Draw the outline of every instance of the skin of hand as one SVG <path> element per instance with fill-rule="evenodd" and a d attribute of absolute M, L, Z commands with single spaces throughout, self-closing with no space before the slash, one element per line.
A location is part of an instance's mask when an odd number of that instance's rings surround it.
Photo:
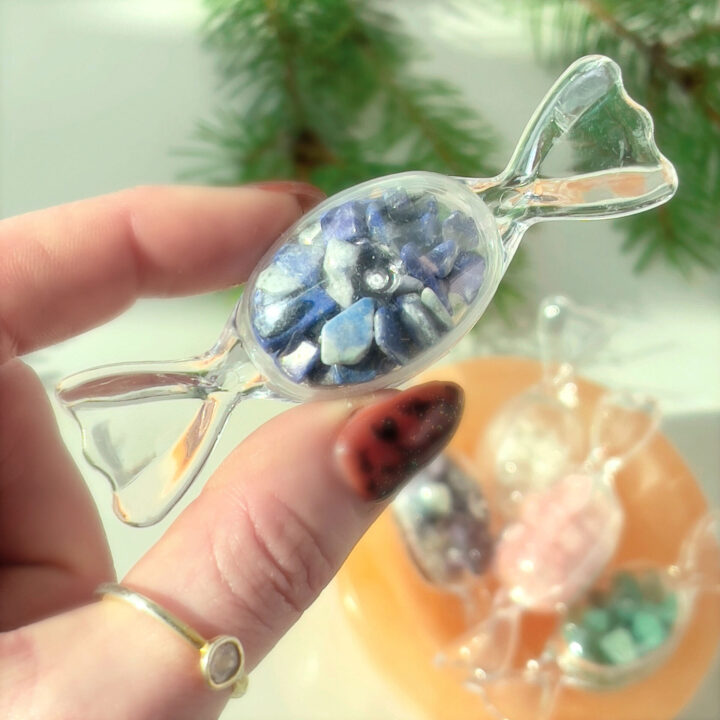
<path fill-rule="evenodd" d="M 98 601 L 92 594 L 99 583 L 115 579 L 109 550 L 92 500 L 58 433 L 48 398 L 38 379 L 17 357 L 95 326 L 124 311 L 136 298 L 184 295 L 214 290 L 242 282 L 276 237 L 323 196 L 309 185 L 287 182 L 234 188 L 142 187 L 0 221 L 0 717 L 10 720 L 198 720 L 218 718 L 230 694 L 208 690 L 199 672 L 197 651 L 161 622 L 119 601 Z M 451 437 L 462 413 L 463 391 L 452 383 L 433 382 L 401 392 L 388 390 L 366 398 L 299 405 L 260 427 L 228 456 L 203 490 L 121 582 L 155 600 L 207 637 L 224 634 L 236 635 L 244 645 L 248 671 L 256 665 L 319 594 L 361 536 L 406 479 L 435 456 Z"/>

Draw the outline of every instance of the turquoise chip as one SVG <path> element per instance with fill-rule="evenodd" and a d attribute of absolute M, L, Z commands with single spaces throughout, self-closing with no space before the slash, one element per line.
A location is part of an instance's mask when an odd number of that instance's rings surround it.
<path fill-rule="evenodd" d="M 596 608 L 590 608 L 583 613 L 582 623 L 583 627 L 595 635 L 602 635 L 608 632 L 611 626 L 611 618 L 609 613 L 606 609 Z"/>
<path fill-rule="evenodd" d="M 648 652 L 658 647 L 663 644 L 667 637 L 667 631 L 659 617 L 651 611 L 644 610 L 636 613 L 632 622 L 632 634 L 644 652 Z"/>
<path fill-rule="evenodd" d="M 622 597 L 615 600 L 609 608 L 616 619 L 617 623 L 630 626 L 636 613 L 642 607 L 640 603 L 634 599 L 629 597 Z"/>
<path fill-rule="evenodd" d="M 636 660 L 639 656 L 637 648 L 632 635 L 626 628 L 616 628 L 605 635 L 599 642 L 599 647 L 607 661 L 615 665 L 627 664 Z"/>

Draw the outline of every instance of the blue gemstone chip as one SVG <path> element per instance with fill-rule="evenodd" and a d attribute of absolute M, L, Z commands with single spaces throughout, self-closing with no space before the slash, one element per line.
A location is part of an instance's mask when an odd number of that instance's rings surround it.
<path fill-rule="evenodd" d="M 321 347 L 321 359 L 324 364 L 329 365 L 339 364 L 352 365 L 356 364 L 364 358 L 370 349 L 373 338 L 375 303 L 372 298 L 363 298 L 352 305 L 325 323 L 320 335 Z"/>
<path fill-rule="evenodd" d="M 338 312 L 340 306 L 320 287 L 316 285 L 299 296 L 294 301 L 298 303 L 297 320 L 280 333 L 264 338 L 257 329 L 257 320 L 255 324 L 256 336 L 262 348 L 271 353 L 282 353 L 286 351 L 307 334 L 318 324 L 326 322 Z"/>
<path fill-rule="evenodd" d="M 365 236 L 369 233 L 365 216 L 366 208 L 361 202 L 350 202 L 342 205 L 338 208 L 330 211 L 321 218 L 321 229 L 327 236 L 350 242 Z"/>

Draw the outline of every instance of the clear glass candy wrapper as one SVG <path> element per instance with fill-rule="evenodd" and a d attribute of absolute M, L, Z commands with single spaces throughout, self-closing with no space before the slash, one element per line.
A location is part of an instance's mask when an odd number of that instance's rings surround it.
<path fill-rule="evenodd" d="M 585 443 L 584 433 L 577 412 L 578 400 L 576 378 L 577 365 L 608 339 L 609 321 L 594 310 L 580 306 L 565 296 L 550 296 L 540 303 L 537 320 L 537 334 L 542 371 L 541 381 L 507 402 L 497 413 L 478 447 L 478 457 L 488 455 L 493 466 L 498 501 L 504 515 L 512 518 L 517 514 L 523 499 L 530 492 L 545 489 L 581 462 Z"/>
<path fill-rule="evenodd" d="M 526 229 L 536 221 L 569 218 L 607 218 L 643 211 L 669 200 L 677 186 L 675 170 L 654 144 L 650 115 L 625 94 L 618 66 L 603 56 L 589 56 L 574 63 L 556 82 L 531 119 L 505 171 L 492 179 L 456 178 L 428 172 L 409 172 L 369 181 L 331 197 L 287 230 L 259 263 L 216 345 L 201 357 L 172 362 L 138 362 L 92 369 L 71 376 L 58 385 L 59 400 L 72 411 L 82 430 L 85 456 L 111 480 L 116 514 L 128 524 L 147 525 L 158 521 L 174 506 L 201 469 L 233 407 L 244 398 L 273 396 L 298 402 L 363 393 L 404 383 L 448 351 L 478 320 L 490 302 Z M 554 170 L 564 162 L 569 165 L 567 176 Z"/>
<path fill-rule="evenodd" d="M 402 489 L 392 503 L 393 516 L 413 564 L 423 578 L 434 586 L 456 593 L 463 602 L 468 620 L 474 615 L 478 590 L 477 579 L 483 575 L 492 563 L 494 547 L 489 507 L 479 483 L 465 462 L 444 452 L 414 476 Z"/>

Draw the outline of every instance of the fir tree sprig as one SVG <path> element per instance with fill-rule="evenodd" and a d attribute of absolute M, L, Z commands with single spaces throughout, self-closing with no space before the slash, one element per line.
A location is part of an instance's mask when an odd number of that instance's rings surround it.
<path fill-rule="evenodd" d="M 493 136 L 479 116 L 464 105 L 456 90 L 442 80 L 417 78 L 409 68 L 419 54 L 407 37 L 400 32 L 396 19 L 357 0 L 308 0 L 298 3 L 287 0 L 206 0 L 209 14 L 205 29 L 206 42 L 215 52 L 228 104 L 214 119 L 201 124 L 196 135 L 204 144 L 197 157 L 206 158 L 214 150 L 215 161 L 190 171 L 204 173 L 207 179 L 225 183 L 281 176 L 312 180 L 331 193 L 360 180 L 406 169 L 425 169 L 461 175 L 482 176 L 498 170 L 489 160 L 495 145 Z"/>
<path fill-rule="evenodd" d="M 598 52 L 612 57 L 621 66 L 625 83 L 631 95 L 648 108 L 653 117 L 658 145 L 675 165 L 679 176 L 679 191 L 671 202 L 651 212 L 617 221 L 626 233 L 625 248 L 635 254 L 637 269 L 643 269 L 660 256 L 685 273 L 698 265 L 712 270 L 720 268 L 720 5 L 714 0 L 522 0 L 529 9 L 535 44 L 539 56 L 555 67 L 563 66 L 581 55 Z"/>
<path fill-rule="evenodd" d="M 217 59 L 225 102 L 223 109 L 198 126 L 195 137 L 199 142 L 190 154 L 195 162 L 185 176 L 217 184 L 232 184 L 269 179 L 292 178 L 310 181 L 330 194 L 367 179 L 405 170 L 425 170 L 472 177 L 492 176 L 500 168 L 491 161 L 496 139 L 480 116 L 466 106 L 456 89 L 440 79 L 419 77 L 411 68 L 420 55 L 415 44 L 401 32 L 396 18 L 361 0 L 205 0 L 208 14 L 204 30 L 205 41 Z M 499 299 L 507 301 L 519 293 L 507 282 Z"/>

